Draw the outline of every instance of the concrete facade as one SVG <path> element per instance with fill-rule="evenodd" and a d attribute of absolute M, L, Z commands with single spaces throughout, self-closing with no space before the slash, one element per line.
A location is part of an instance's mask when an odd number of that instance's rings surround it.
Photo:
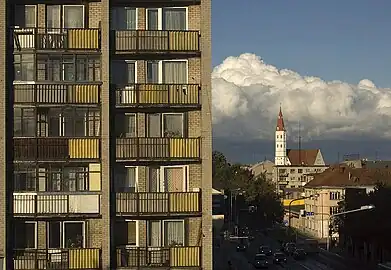
<path fill-rule="evenodd" d="M 185 166 L 187 170 L 186 191 L 190 192 L 200 190 L 202 210 L 199 216 L 182 216 L 173 218 L 185 220 L 185 246 L 201 247 L 201 255 L 199 269 L 212 270 L 212 155 L 211 78 L 211 0 L 174 2 L 154 0 L 136 3 L 137 9 L 137 30 L 146 30 L 146 8 L 177 7 L 186 7 L 188 30 L 200 31 L 200 54 L 174 54 L 174 56 L 167 54 L 144 56 L 114 56 L 111 28 L 111 7 L 119 5 L 132 7 L 124 1 L 114 0 L 86 1 L 66 1 L 67 4 L 83 4 L 85 12 L 85 28 L 100 28 L 100 34 L 100 120 L 100 191 L 100 211 L 98 216 L 59 217 L 54 215 L 43 218 L 15 217 L 12 207 L 13 203 L 13 188 L 14 176 L 12 168 L 13 161 L 12 140 L 13 121 L 5 121 L 13 117 L 12 103 L 13 65 L 10 30 L 13 24 L 14 4 L 36 5 L 36 27 L 45 28 L 47 20 L 46 11 L 47 1 L 18 1 L 0 0 L 0 23 L 8 26 L 0 28 L 0 64 L 0 83 L 3 90 L 0 105 L 0 132 L 0 142 L 2 146 L 0 172 L 5 181 L 0 181 L 0 238 L 5 240 L 0 242 L 0 257 L 8 257 L 6 269 L 14 269 L 12 254 L 14 235 L 12 224 L 13 220 L 35 222 L 36 226 L 36 249 L 48 250 L 48 225 L 50 221 L 84 221 L 85 248 L 100 248 L 100 269 L 116 269 L 117 245 L 114 240 L 116 235 L 116 221 L 124 219 L 137 221 L 138 247 L 147 247 L 148 231 L 147 226 L 148 220 L 167 220 L 173 217 L 118 217 L 116 210 L 116 198 L 114 178 L 118 167 L 137 166 L 137 192 L 147 192 L 147 171 L 149 166 Z M 141 162 L 135 161 L 121 163 L 116 160 L 116 141 L 114 133 L 113 121 L 116 113 L 124 113 L 116 110 L 112 92 L 112 63 L 118 59 L 134 60 L 136 64 L 136 83 L 147 84 L 146 71 L 146 62 L 151 59 L 162 61 L 170 59 L 179 59 L 187 61 L 188 84 L 200 84 L 200 106 L 196 108 L 175 108 L 185 114 L 184 121 L 187 128 L 186 137 L 191 138 L 201 138 L 200 153 L 199 160 L 150 160 Z M 137 137 L 146 137 L 146 113 L 173 112 L 170 107 L 155 109 L 134 109 L 124 112 L 137 114 Z M 58 0 L 51 3 L 62 5 L 65 1 Z M 83 51 L 71 53 L 83 55 Z M 59 51 L 54 53 L 61 55 Z"/>

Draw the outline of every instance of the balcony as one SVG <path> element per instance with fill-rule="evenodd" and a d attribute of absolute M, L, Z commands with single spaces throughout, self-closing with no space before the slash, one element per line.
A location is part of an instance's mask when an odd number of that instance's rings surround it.
<path fill-rule="evenodd" d="M 162 216 L 197 216 L 201 215 L 201 192 L 138 192 L 134 193 L 116 193 L 116 212 L 118 216 Z"/>
<path fill-rule="evenodd" d="M 150 268 L 158 267 L 173 268 L 201 268 L 201 247 L 195 246 L 189 246 L 185 247 L 181 247 L 117 247 L 117 268 L 126 268 L 126 269 L 143 267 Z"/>
<path fill-rule="evenodd" d="M 133 138 L 116 138 L 116 157 L 118 161 L 137 160 L 200 160 L 200 154 L 201 138 L 171 138 L 135 137 Z"/>
<path fill-rule="evenodd" d="M 101 86 L 98 84 L 61 84 L 14 84 L 14 103 L 17 104 L 33 105 L 62 104 L 66 105 L 70 104 L 81 105 L 91 105 L 100 103 L 100 92 Z"/>
<path fill-rule="evenodd" d="M 124 87 L 116 87 L 116 106 L 119 107 L 201 107 L 200 96 L 200 86 L 197 84 L 135 84 L 133 85 L 128 85 Z"/>
<path fill-rule="evenodd" d="M 21 51 L 26 50 L 49 51 L 100 51 L 100 29 L 83 29 L 79 28 L 69 29 L 62 29 L 30 28 L 16 28 L 12 30 L 14 45 L 14 50 Z"/>
<path fill-rule="evenodd" d="M 14 216 L 33 217 L 63 216 L 96 216 L 100 215 L 100 194 L 88 193 L 83 194 L 79 193 L 69 194 L 63 194 L 50 193 L 44 192 L 46 193 L 13 193 L 13 208 Z"/>
<path fill-rule="evenodd" d="M 19 161 L 61 161 L 65 162 L 75 160 L 95 160 L 100 158 L 100 140 L 96 138 L 58 138 L 43 137 L 39 138 L 13 138 L 14 148 L 14 160 Z"/>
<path fill-rule="evenodd" d="M 200 53 L 199 31 L 186 31 L 150 30 L 117 30 L 115 33 L 115 46 L 116 53 L 121 54 L 125 53 L 128 54 L 146 54 L 150 53 L 157 54 L 184 54 L 199 55 Z"/>
<path fill-rule="evenodd" d="M 63 269 L 61 270 L 70 269 L 101 269 L 101 250 L 94 248 L 76 248 L 74 249 L 60 249 L 50 250 L 46 249 L 40 250 L 35 249 L 23 250 L 14 250 L 13 259 L 15 270 L 38 269 Z"/>

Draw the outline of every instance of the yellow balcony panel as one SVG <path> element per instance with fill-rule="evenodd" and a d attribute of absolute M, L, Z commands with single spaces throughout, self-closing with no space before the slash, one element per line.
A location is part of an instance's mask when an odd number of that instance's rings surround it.
<path fill-rule="evenodd" d="M 199 206 L 199 193 L 195 193 L 185 192 L 181 193 L 177 192 L 175 193 L 169 193 L 170 199 L 169 197 L 170 205 L 170 212 L 174 213 L 177 212 L 196 212 L 200 211 Z"/>
<path fill-rule="evenodd" d="M 200 265 L 200 247 L 173 247 L 171 248 L 170 249 L 170 266 L 173 267 L 199 267 Z"/>
<path fill-rule="evenodd" d="M 98 159 L 100 156 L 100 143 L 99 139 L 69 139 L 69 157 L 72 159 Z"/>
<path fill-rule="evenodd" d="M 169 38 L 168 36 L 169 44 L 169 50 L 172 51 L 195 51 L 199 50 L 199 34 L 198 32 L 190 31 L 169 31 Z"/>
<path fill-rule="evenodd" d="M 90 104 L 99 103 L 100 101 L 99 94 L 99 85 L 71 85 L 73 86 L 69 86 L 69 97 L 70 103 L 79 103 Z"/>
<path fill-rule="evenodd" d="M 199 139 L 189 138 L 170 138 L 170 143 L 169 141 L 170 149 L 170 158 L 199 158 L 200 156 L 200 141 Z"/>
<path fill-rule="evenodd" d="M 96 249 L 70 249 L 69 252 L 69 269 L 99 269 L 100 265 L 100 250 Z"/>
<path fill-rule="evenodd" d="M 77 49 L 94 50 L 98 50 L 99 48 L 99 30 L 97 29 L 69 29 L 67 30 L 68 36 L 68 49 Z"/>

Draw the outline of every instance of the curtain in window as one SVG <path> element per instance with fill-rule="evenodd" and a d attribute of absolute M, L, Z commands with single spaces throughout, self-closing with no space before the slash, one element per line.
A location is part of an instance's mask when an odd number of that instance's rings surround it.
<path fill-rule="evenodd" d="M 84 10 L 83 6 L 65 6 L 63 7 L 64 11 L 64 28 L 84 28 Z"/>
<path fill-rule="evenodd" d="M 137 245 L 137 239 L 136 235 L 137 235 L 136 231 L 137 231 L 136 221 L 128 221 L 127 224 L 127 237 L 128 235 L 127 244 L 130 245 Z"/>
<path fill-rule="evenodd" d="M 149 183 L 148 191 L 151 192 L 157 192 L 161 191 L 160 188 L 160 170 L 159 168 L 149 167 L 149 180 L 148 185 Z"/>
<path fill-rule="evenodd" d="M 183 115 L 181 114 L 164 114 L 163 117 L 164 137 L 183 137 Z"/>
<path fill-rule="evenodd" d="M 36 27 L 36 6 L 19 5 L 15 5 L 15 26 L 17 26 L 21 28 L 27 28 Z"/>
<path fill-rule="evenodd" d="M 164 188 L 166 192 L 183 192 L 184 190 L 184 175 L 183 168 L 181 167 L 174 167 L 170 168 L 164 168 L 164 177 L 165 179 L 164 184 Z"/>
<path fill-rule="evenodd" d="M 125 169 L 127 169 L 126 176 L 124 179 L 123 188 L 124 188 L 126 192 L 136 192 L 136 168 L 134 167 L 129 167 Z"/>
<path fill-rule="evenodd" d="M 163 11 L 163 30 L 186 30 L 187 27 L 186 22 L 186 9 L 180 8 L 164 8 Z"/>
<path fill-rule="evenodd" d="M 150 84 L 159 83 L 159 66 L 158 62 L 154 61 L 148 61 L 147 64 L 147 83 L 152 83 Z"/>
<path fill-rule="evenodd" d="M 148 125 L 147 129 L 148 133 L 147 132 L 148 137 L 160 137 L 161 135 L 160 115 L 161 114 L 148 114 L 147 121 Z"/>
<path fill-rule="evenodd" d="M 160 221 L 150 221 L 149 226 L 149 246 L 154 247 L 159 247 L 162 245 L 161 236 L 161 225 Z"/>
<path fill-rule="evenodd" d="M 112 29 L 115 30 L 136 30 L 137 27 L 136 22 L 137 24 L 136 8 L 124 7 L 116 7 L 112 9 L 112 19 L 111 17 L 112 25 Z"/>
<path fill-rule="evenodd" d="M 156 9 L 148 9 L 147 12 L 147 29 L 150 30 L 159 30 L 159 21 L 158 10 Z"/>
<path fill-rule="evenodd" d="M 49 31 L 52 31 L 56 29 L 61 28 L 61 24 L 60 20 L 61 16 L 61 9 L 60 5 L 49 5 L 47 6 L 46 15 L 46 21 L 47 27 Z"/>
<path fill-rule="evenodd" d="M 128 137 L 135 137 L 137 136 L 136 131 L 136 115 L 132 114 L 130 115 L 126 115 L 125 118 L 125 122 L 124 124 L 126 129 L 125 132 L 125 136 Z"/>
<path fill-rule="evenodd" d="M 135 79 L 136 71 L 135 62 L 128 62 L 127 65 L 127 83 L 130 84 L 134 84 L 136 82 Z"/>
<path fill-rule="evenodd" d="M 100 112 L 98 111 L 90 111 L 87 116 L 88 130 L 88 136 L 100 136 Z"/>
<path fill-rule="evenodd" d="M 184 245 L 184 238 L 183 240 L 184 230 L 183 221 L 165 221 L 164 232 L 165 246 L 180 246 Z"/>
<path fill-rule="evenodd" d="M 163 64 L 163 83 L 174 84 L 183 84 L 187 83 L 187 63 L 184 61 L 164 61 Z"/>

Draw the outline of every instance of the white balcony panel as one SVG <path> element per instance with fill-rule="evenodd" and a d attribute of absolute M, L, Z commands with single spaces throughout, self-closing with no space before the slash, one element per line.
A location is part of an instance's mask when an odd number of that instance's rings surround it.
<path fill-rule="evenodd" d="M 99 195 L 93 194 L 95 195 L 70 195 L 69 198 L 69 212 L 72 213 L 96 214 L 99 214 Z"/>
<path fill-rule="evenodd" d="M 13 203 L 14 213 L 17 214 L 34 214 L 36 210 L 35 207 L 35 199 L 36 195 L 31 193 L 27 194 L 20 193 L 18 194 L 13 194 L 13 198 L 14 202 Z"/>

